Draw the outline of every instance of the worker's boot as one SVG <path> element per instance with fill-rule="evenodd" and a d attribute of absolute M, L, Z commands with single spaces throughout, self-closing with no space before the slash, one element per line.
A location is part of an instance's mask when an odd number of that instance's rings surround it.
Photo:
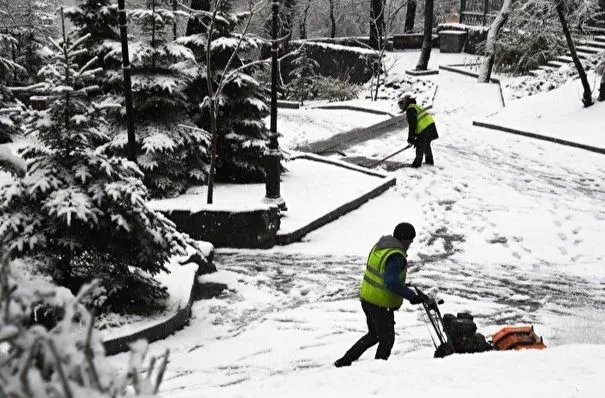
<path fill-rule="evenodd" d="M 342 367 L 349 366 L 351 365 L 351 361 L 348 360 L 344 357 L 335 361 L 334 364 L 335 367 Z"/>

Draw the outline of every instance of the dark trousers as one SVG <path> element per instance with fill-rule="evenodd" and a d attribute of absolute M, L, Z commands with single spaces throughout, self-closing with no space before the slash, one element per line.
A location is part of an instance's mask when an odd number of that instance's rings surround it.
<path fill-rule="evenodd" d="M 431 141 L 428 135 L 423 133 L 417 138 L 416 143 L 416 156 L 412 164 L 412 167 L 420 167 L 422 163 L 423 156 L 426 164 L 434 164 L 433 156 L 431 146 Z"/>
<path fill-rule="evenodd" d="M 386 360 L 390 355 L 395 340 L 394 321 L 394 310 L 383 308 L 361 300 L 361 305 L 366 317 L 368 333 L 359 339 L 345 354 L 340 360 L 348 364 L 356 360 L 369 348 L 378 343 L 377 351 L 374 358 Z"/>

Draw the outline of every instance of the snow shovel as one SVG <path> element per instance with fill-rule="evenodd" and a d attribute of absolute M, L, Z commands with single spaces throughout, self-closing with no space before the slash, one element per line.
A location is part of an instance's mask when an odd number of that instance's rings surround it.
<path fill-rule="evenodd" d="M 406 150 L 411 147 L 413 146 L 411 144 L 391 154 L 384 158 L 383 158 L 376 162 L 370 165 L 369 164 L 369 168 L 373 168 L 387 160 L 392 157 Z"/>

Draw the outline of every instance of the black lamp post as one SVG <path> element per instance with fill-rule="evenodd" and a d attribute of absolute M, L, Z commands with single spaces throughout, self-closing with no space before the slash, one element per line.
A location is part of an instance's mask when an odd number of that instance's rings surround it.
<path fill-rule="evenodd" d="M 277 36 L 278 24 L 279 0 L 272 0 L 272 72 L 271 95 L 270 136 L 267 151 L 265 156 L 266 172 L 266 192 L 265 201 L 269 203 L 273 203 L 278 205 L 280 209 L 286 210 L 285 202 L 280 194 L 280 162 L 281 154 L 277 137 L 277 113 L 278 51 Z"/>

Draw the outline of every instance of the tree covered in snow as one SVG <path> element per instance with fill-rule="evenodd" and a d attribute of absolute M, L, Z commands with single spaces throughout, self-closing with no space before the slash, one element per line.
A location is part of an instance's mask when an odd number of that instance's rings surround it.
<path fill-rule="evenodd" d="M 94 288 L 94 284 L 85 284 L 75 298 L 66 288 L 58 288 L 43 280 L 33 280 L 24 277 L 16 262 L 9 262 L 5 253 L 0 253 L 2 257 L 0 261 L 0 396 L 37 398 L 58 397 L 79 397 L 156 396 L 167 362 L 167 353 L 157 370 L 153 369 L 154 358 L 147 376 L 139 375 L 139 371 L 148 365 L 144 361 L 147 346 L 143 343 L 134 344 L 131 348 L 131 359 L 127 369 L 120 372 L 111 365 L 105 356 L 101 339 L 93 327 L 94 319 L 81 304 Z M 52 308 L 53 317 L 44 316 Z"/>
<path fill-rule="evenodd" d="M 258 5 L 250 5 L 249 11 L 240 13 L 231 13 L 227 11 L 226 2 L 222 0 L 211 1 L 211 11 L 193 14 L 208 29 L 204 32 L 180 38 L 178 42 L 193 49 L 200 67 L 200 71 L 190 91 L 192 102 L 201 105 L 197 108 L 196 123 L 201 127 L 214 133 L 214 149 L 216 156 L 216 179 L 220 181 L 239 182 L 264 182 L 265 174 L 263 159 L 269 132 L 262 120 L 270 113 L 266 103 L 266 92 L 252 75 L 263 66 L 258 62 L 249 62 L 245 54 L 249 51 L 258 49 L 261 42 L 259 38 L 249 34 L 248 29 L 251 18 L 257 10 Z"/>
<path fill-rule="evenodd" d="M 304 100 L 305 100 L 311 97 L 313 86 L 313 77 L 317 75 L 317 70 L 320 68 L 318 62 L 308 56 L 305 45 L 301 47 L 299 55 L 292 61 L 293 70 L 290 73 L 291 80 L 286 87 L 287 92 L 289 97 L 297 100 L 304 104 Z"/>
<path fill-rule="evenodd" d="M 85 45 L 90 53 L 98 58 L 97 65 L 105 68 L 105 57 L 111 44 L 119 40 L 117 13 L 117 4 L 109 0 L 75 0 L 75 7 L 69 7 L 65 8 L 65 16 L 70 19 L 75 28 L 72 33 L 76 40 L 84 36 L 89 35 Z"/>
<path fill-rule="evenodd" d="M 186 91 L 197 73 L 194 55 L 190 49 L 179 43 L 169 40 L 173 23 L 180 14 L 172 10 L 170 0 L 150 0 L 148 9 L 131 10 L 130 19 L 138 24 L 141 32 L 140 40 L 131 42 L 129 46 L 132 75 L 132 86 L 138 158 L 137 162 L 145 175 L 145 182 L 153 197 L 175 196 L 182 193 L 190 186 L 205 183 L 208 173 L 208 150 L 210 143 L 209 134 L 195 127 L 188 114 L 189 104 Z M 127 139 L 125 105 L 113 115 L 117 132 L 107 150 L 112 153 L 126 153 Z M 124 75 L 119 67 L 106 71 L 115 95 L 114 101 L 124 105 L 122 93 Z M 114 65 L 121 64 L 122 55 L 120 42 L 113 42 L 106 59 Z"/>
<path fill-rule="evenodd" d="M 11 92 L 6 88 L 7 78 L 12 72 L 25 70 L 22 67 L 7 57 L 5 51 L 0 52 L 0 144 L 12 141 L 14 137 L 20 133 L 20 127 L 15 117 L 21 108 L 21 104 L 16 100 Z M 4 33 L 0 33 L 0 49 L 4 50 L 13 46 L 17 42 L 14 38 Z"/>
<path fill-rule="evenodd" d="M 91 100 L 97 87 L 89 85 L 99 70 L 93 67 L 94 59 L 81 68 L 73 61 L 87 51 L 81 47 L 87 36 L 74 43 L 50 41 L 54 50 L 53 61 L 39 71 L 45 81 L 30 88 L 47 97 L 49 106 L 43 110 L 29 110 L 23 114 L 25 130 L 35 142 L 22 153 L 28 163 L 28 171 L 25 177 L 8 183 L 0 189 L 0 242 L 12 258 L 29 258 L 38 260 L 40 271 L 49 275 L 59 284 L 75 292 L 94 277 L 101 279 L 92 305 L 102 310 L 125 311 L 143 311 L 162 304 L 157 300 L 166 297 L 166 291 L 152 276 L 164 270 L 169 257 L 175 254 L 185 254 L 192 240 L 177 231 L 173 223 L 146 206 L 148 191 L 141 181 L 142 174 L 136 164 L 123 158 L 107 156 L 96 147 L 109 141 L 104 112 L 115 105 Z"/>

